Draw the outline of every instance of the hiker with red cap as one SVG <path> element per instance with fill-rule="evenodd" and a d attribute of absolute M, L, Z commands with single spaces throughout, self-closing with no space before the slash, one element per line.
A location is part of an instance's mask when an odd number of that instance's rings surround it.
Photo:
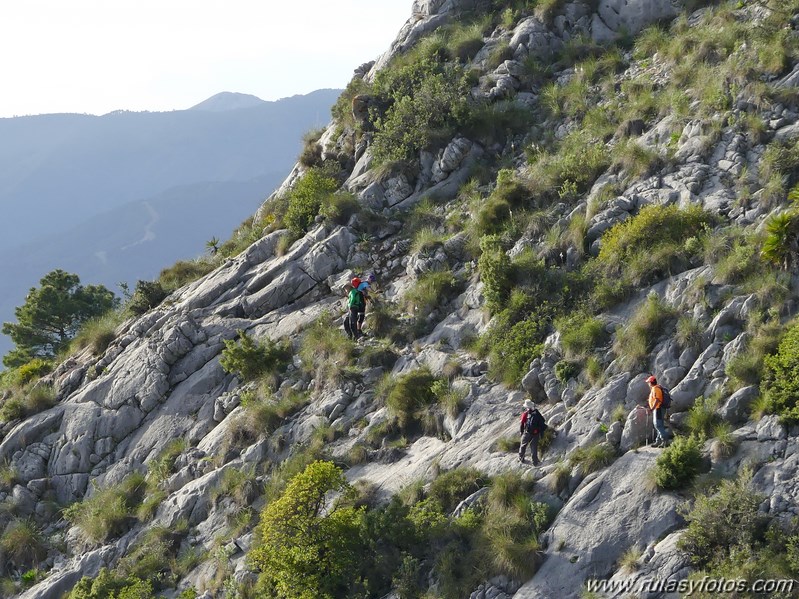
<path fill-rule="evenodd" d="M 650 388 L 650 393 L 648 399 L 649 408 L 653 415 L 654 428 L 656 432 L 656 440 L 652 447 L 664 447 L 667 443 L 668 434 L 665 427 L 665 412 L 667 407 L 665 403 L 666 392 L 663 387 L 657 384 L 657 380 L 655 376 L 651 375 L 645 380 Z"/>
<path fill-rule="evenodd" d="M 365 316 L 366 298 L 364 292 L 358 288 L 362 282 L 359 277 L 354 277 L 351 281 L 351 289 L 348 294 L 347 305 L 349 312 L 344 324 L 347 335 L 352 339 L 356 340 L 362 336 L 361 327 Z"/>

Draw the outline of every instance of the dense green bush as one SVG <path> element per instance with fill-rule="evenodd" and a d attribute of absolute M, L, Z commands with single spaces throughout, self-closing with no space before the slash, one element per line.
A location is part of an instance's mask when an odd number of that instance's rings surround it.
<path fill-rule="evenodd" d="M 312 168 L 307 171 L 286 195 L 287 206 L 283 221 L 286 227 L 296 234 L 303 234 L 313 223 L 315 218 L 324 204 L 333 203 L 330 198 L 339 186 L 336 180 L 321 168 Z"/>
<path fill-rule="evenodd" d="M 126 308 L 135 315 L 140 315 L 157 306 L 167 297 L 168 293 L 164 288 L 160 281 L 152 281 L 138 280 L 133 293 L 126 304 Z"/>
<path fill-rule="evenodd" d="M 486 305 L 492 313 L 499 310 L 503 307 L 511 288 L 511 261 L 504 250 L 498 237 L 494 236 L 486 236 L 480 239 L 481 254 L 478 263 L 481 280 L 484 286 L 483 293 L 486 300 Z"/>
<path fill-rule="evenodd" d="M 361 207 L 360 203 L 355 195 L 347 192 L 340 191 L 325 197 L 319 210 L 319 214 L 334 224 L 343 225 L 347 223 L 352 216 L 360 211 Z"/>
<path fill-rule="evenodd" d="M 401 375 L 394 379 L 385 397 L 385 402 L 390 414 L 395 418 L 400 430 L 406 431 L 426 420 L 425 416 L 437 399 L 432 386 L 437 380 L 428 369 L 423 368 Z"/>
<path fill-rule="evenodd" d="M 530 363 L 541 354 L 543 347 L 543 341 L 549 329 L 551 316 L 547 312 L 548 306 L 542 306 L 538 312 L 532 314 L 524 320 L 515 323 L 505 330 L 500 322 L 486 333 L 489 338 L 490 347 L 489 358 L 491 368 L 498 379 L 511 386 L 518 387 L 521 382 L 521 378 L 529 369 Z"/>
<path fill-rule="evenodd" d="M 431 484 L 427 493 L 428 497 L 438 502 L 444 512 L 449 513 L 457 507 L 458 503 L 470 495 L 488 484 L 489 478 L 475 468 L 460 467 L 440 474 Z"/>
<path fill-rule="evenodd" d="M 575 378 L 580 372 L 580 365 L 578 362 L 569 360 L 561 360 L 555 364 L 555 373 L 556 377 L 560 382 L 565 383 L 571 379 Z"/>
<path fill-rule="evenodd" d="M 693 206 L 681 211 L 676 205 L 667 206 L 652 205 L 642 208 L 638 215 L 614 226 L 603 235 L 600 253 L 592 265 L 597 273 L 609 279 L 625 278 L 637 285 L 649 284 L 665 276 L 674 274 L 687 268 L 692 257 L 686 251 L 685 240 L 691 237 L 698 237 L 705 234 L 706 227 L 712 223 L 712 216 L 699 207 Z"/>
<path fill-rule="evenodd" d="M 35 358 L 30 361 L 17 367 L 14 371 L 13 379 L 15 384 L 22 386 L 36 379 L 40 378 L 51 371 L 53 367 L 53 363 L 42 358 Z"/>
<path fill-rule="evenodd" d="M 690 483 L 699 472 L 702 464 L 701 443 L 699 439 L 693 436 L 680 436 L 674 438 L 670 445 L 658 456 L 654 470 L 654 479 L 657 486 L 662 489 L 669 490 L 679 489 Z"/>
<path fill-rule="evenodd" d="M 768 411 L 779 415 L 784 422 L 791 423 L 799 422 L 799 324 L 794 324 L 787 332 L 779 344 L 776 353 L 765 357 L 764 363 L 765 369 L 764 378 L 761 384 L 761 393 L 764 395 Z"/>
<path fill-rule="evenodd" d="M 307 466 L 304 471 L 293 478 L 282 495 L 264 508 L 257 531 L 257 546 L 249 553 L 250 563 L 260 571 L 258 590 L 265 596 L 289 599 L 330 599 L 345 596 L 352 581 L 351 574 L 358 564 L 359 531 L 363 510 L 350 507 L 324 509 L 326 496 L 330 493 L 352 493 L 342 471 L 330 462 L 317 461 Z"/>
<path fill-rule="evenodd" d="M 7 398 L 0 409 L 0 420 L 6 422 L 20 418 L 24 418 L 51 408 L 56 403 L 56 393 L 52 385 L 34 384 L 25 387 L 19 390 L 15 390 L 14 394 Z"/>
<path fill-rule="evenodd" d="M 102 568 L 96 578 L 82 577 L 69 594 L 68 599 L 152 599 L 153 591 L 151 583 L 138 579 L 121 577 L 113 573 L 106 568 Z"/>
<path fill-rule="evenodd" d="M 290 355 L 290 350 L 287 344 L 269 339 L 259 342 L 254 341 L 244 330 L 238 330 L 238 340 L 224 340 L 225 348 L 221 351 L 220 364 L 225 371 L 231 373 L 236 373 L 245 381 L 252 381 L 264 376 L 274 376 L 287 365 Z"/>
<path fill-rule="evenodd" d="M 555 327 L 561 332 L 561 344 L 567 356 L 572 357 L 586 356 L 604 341 L 607 336 L 603 323 L 597 318 L 585 312 L 578 311 L 555 321 Z"/>
<path fill-rule="evenodd" d="M 719 417 L 716 412 L 718 405 L 718 398 L 714 396 L 708 397 L 700 396 L 695 401 L 688 413 L 686 424 L 691 434 L 702 440 L 707 439 L 711 434 L 719 420 Z"/>
<path fill-rule="evenodd" d="M 596 179 L 610 164 L 610 157 L 605 145 L 591 136 L 589 132 L 578 129 L 570 134 L 551 151 L 539 148 L 528 153 L 530 168 L 529 179 L 533 195 L 539 197 L 538 205 L 544 205 L 560 199 L 557 192 L 566 182 L 573 183 L 578 194 L 586 192 Z"/>
<path fill-rule="evenodd" d="M 746 342 L 744 351 L 731 358 L 726 365 L 725 371 L 735 389 L 750 385 L 759 385 L 764 381 L 765 357 L 776 350 L 784 331 L 784 327 L 778 318 L 763 322 L 753 319 L 746 328 L 749 335 Z"/>
<path fill-rule="evenodd" d="M 446 62 L 447 50 L 440 40 L 428 39 L 426 44 L 421 44 L 407 56 L 401 57 L 377 74 L 374 81 L 373 90 L 381 102 L 388 108 L 374 119 L 375 133 L 373 149 L 377 163 L 395 160 L 404 160 L 415 158 L 420 149 L 431 149 L 449 140 L 452 136 L 467 120 L 469 115 L 468 99 L 469 83 L 467 77 L 460 65 Z"/>
<path fill-rule="evenodd" d="M 763 497 L 754 491 L 751 485 L 751 473 L 745 471 L 734 480 L 724 480 L 715 492 L 698 497 L 692 508 L 685 515 L 688 525 L 679 542 L 679 547 L 690 554 L 693 564 L 698 567 L 719 566 L 741 549 L 757 547 L 764 539 L 766 519 L 758 510 Z"/>

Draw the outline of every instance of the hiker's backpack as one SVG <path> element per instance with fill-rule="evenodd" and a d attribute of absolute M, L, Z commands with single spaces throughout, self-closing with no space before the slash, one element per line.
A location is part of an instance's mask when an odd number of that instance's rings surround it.
<path fill-rule="evenodd" d="M 534 410 L 526 420 L 525 423 L 525 432 L 532 434 L 537 434 L 541 435 L 545 432 L 547 425 L 542 415 L 538 410 Z"/>
<path fill-rule="evenodd" d="M 666 410 L 669 410 L 671 406 L 672 400 L 669 389 L 661 385 L 658 385 L 662 392 L 663 396 L 662 402 L 660 407 Z"/>
<path fill-rule="evenodd" d="M 353 288 L 349 293 L 348 298 L 348 307 L 353 308 L 361 308 L 365 307 L 365 304 L 363 292 L 357 289 Z"/>

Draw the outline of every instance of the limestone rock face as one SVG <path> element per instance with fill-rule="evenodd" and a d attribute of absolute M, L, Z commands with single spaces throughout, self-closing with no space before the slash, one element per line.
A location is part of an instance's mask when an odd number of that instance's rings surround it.
<path fill-rule="evenodd" d="M 522 586 L 514 596 L 515 599 L 531 599 L 539 597 L 579 597 L 584 579 L 589 577 L 602 578 L 612 573 L 614 564 L 622 554 L 635 544 L 645 545 L 663 537 L 679 527 L 682 521 L 676 510 L 682 500 L 675 495 L 647 490 L 642 483 L 648 469 L 653 466 L 657 453 L 652 450 L 644 452 L 627 453 L 606 470 L 585 480 L 558 515 L 546 536 L 548 545 L 543 564 L 533 578 Z"/>
<path fill-rule="evenodd" d="M 617 37 L 623 29 L 633 34 L 637 33 L 653 22 L 672 17 L 677 14 L 676 7 L 671 0 L 601 0 L 592 21 L 592 36 L 595 41 L 605 41 Z"/>

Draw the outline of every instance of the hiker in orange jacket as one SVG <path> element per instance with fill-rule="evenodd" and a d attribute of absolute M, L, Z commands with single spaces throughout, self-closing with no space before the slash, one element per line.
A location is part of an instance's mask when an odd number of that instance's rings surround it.
<path fill-rule="evenodd" d="M 653 415 L 653 422 L 656 433 L 656 440 L 652 447 L 662 447 L 666 445 L 668 434 L 665 427 L 664 410 L 662 406 L 663 404 L 664 396 L 662 388 L 657 384 L 657 380 L 655 376 L 649 376 L 646 381 L 650 388 L 650 393 L 648 399 L 649 408 Z"/>

